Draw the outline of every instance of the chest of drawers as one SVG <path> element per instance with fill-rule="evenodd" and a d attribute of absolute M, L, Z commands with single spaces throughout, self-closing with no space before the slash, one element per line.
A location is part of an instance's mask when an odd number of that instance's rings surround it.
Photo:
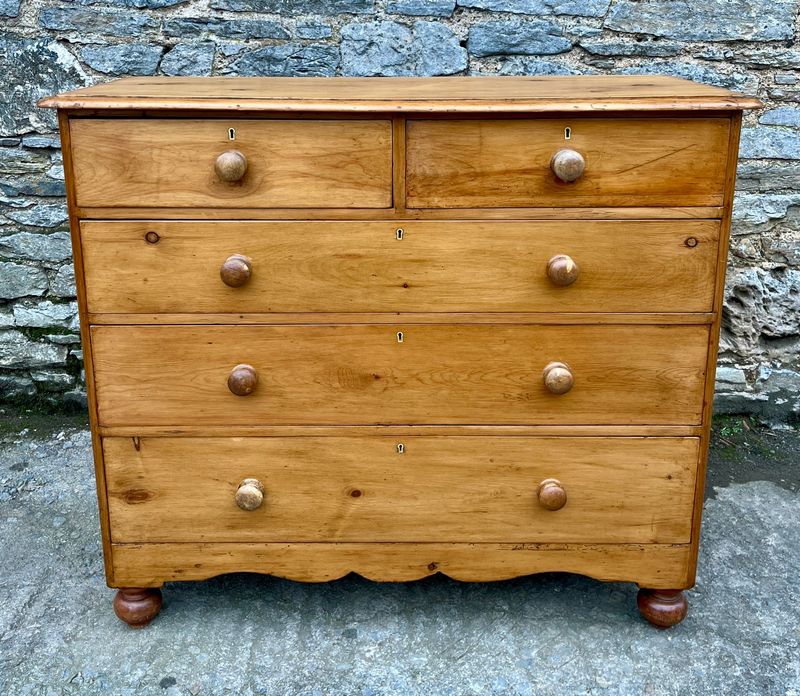
<path fill-rule="evenodd" d="M 684 590 L 694 584 L 720 313 L 741 113 L 759 102 L 717 88 L 659 77 L 406 79 L 130 78 L 53 97 L 41 105 L 59 108 L 107 577 L 118 616 L 132 626 L 143 626 L 160 611 L 162 583 L 247 571 L 306 581 L 331 580 L 353 572 L 378 581 L 407 581 L 438 573 L 466 581 L 495 580 L 553 570 L 639 584 L 640 612 L 655 625 L 672 626 L 687 614 Z"/>

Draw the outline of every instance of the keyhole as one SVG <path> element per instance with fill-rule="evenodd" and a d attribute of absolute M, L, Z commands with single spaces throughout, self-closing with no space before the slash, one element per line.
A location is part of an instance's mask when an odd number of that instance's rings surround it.
<path fill-rule="evenodd" d="M 399 331 L 398 331 L 396 337 L 397 335 L 397 342 L 399 343 L 403 343 L 404 339 L 404 335 L 403 332 Z"/>
<path fill-rule="evenodd" d="M 404 231 L 401 227 L 396 230 L 396 239 L 398 240 L 402 240 L 404 235 Z"/>
<path fill-rule="evenodd" d="M 231 141 L 235 140 L 236 134 L 236 132 L 234 128 L 229 128 L 228 131 L 228 136 Z"/>
<path fill-rule="evenodd" d="M 564 136 L 565 140 L 570 140 L 571 138 L 571 129 L 570 127 L 566 127 L 564 131 Z"/>
<path fill-rule="evenodd" d="M 404 452 L 404 444 L 402 443 L 398 443 L 396 446 L 396 450 L 398 454 L 403 454 Z"/>

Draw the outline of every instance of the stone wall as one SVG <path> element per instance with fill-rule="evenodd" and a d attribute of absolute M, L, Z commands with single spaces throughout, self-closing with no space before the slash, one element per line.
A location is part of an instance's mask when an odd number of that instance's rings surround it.
<path fill-rule="evenodd" d="M 768 106 L 745 117 L 718 379 L 718 411 L 755 413 L 774 421 L 797 420 L 800 403 L 800 105 L 797 0 L 411 0 L 0 0 L 0 211 L 0 401 L 24 398 L 55 404 L 83 402 L 81 359 L 63 192 L 63 176 L 53 114 L 31 106 L 40 96 L 124 75 L 372 75 L 672 74 L 757 95 Z"/>

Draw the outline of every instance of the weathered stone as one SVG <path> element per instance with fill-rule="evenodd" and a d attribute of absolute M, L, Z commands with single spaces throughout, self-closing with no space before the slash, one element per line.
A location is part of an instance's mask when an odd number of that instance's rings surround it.
<path fill-rule="evenodd" d="M 65 193 L 65 185 L 63 178 L 55 179 L 48 175 L 41 175 L 14 176 L 0 178 L 0 194 L 11 197 L 30 196 L 53 197 L 63 197 Z"/>
<path fill-rule="evenodd" d="M 727 41 L 731 40 L 772 41 L 791 39 L 796 5 L 795 0 L 726 0 L 722 2 L 693 2 L 689 0 L 617 0 L 606 17 L 605 26 L 616 31 L 656 35 L 688 41 Z"/>
<path fill-rule="evenodd" d="M 330 15 L 337 14 L 366 14 L 374 11 L 374 0 L 211 0 L 211 9 L 216 9 L 245 12 L 257 12 L 284 15 L 289 16 L 293 15 L 320 14 Z"/>
<path fill-rule="evenodd" d="M 39 16 L 39 25 L 46 29 L 59 31 L 78 32 L 82 43 L 84 34 L 95 34 L 118 37 L 140 37 L 143 33 L 154 32 L 158 29 L 159 23 L 157 19 L 148 15 L 137 12 L 112 9 L 97 9 L 77 6 L 79 7 L 44 7 Z"/>
<path fill-rule="evenodd" d="M 793 85 L 797 83 L 797 77 L 792 74 L 775 74 L 773 79 L 775 84 L 786 85 Z"/>
<path fill-rule="evenodd" d="M 69 263 L 60 267 L 49 285 L 50 293 L 55 296 L 63 298 L 71 298 L 76 296 L 76 288 L 74 270 L 73 264 Z"/>
<path fill-rule="evenodd" d="M 776 125 L 800 128 L 800 108 L 792 107 L 779 107 L 763 112 L 759 118 L 759 123 L 767 125 Z"/>
<path fill-rule="evenodd" d="M 73 345 L 80 344 L 80 336 L 76 334 L 48 334 L 43 337 L 49 342 L 60 345 Z"/>
<path fill-rule="evenodd" d="M 740 144 L 740 157 L 747 159 L 800 159 L 800 132 L 780 127 L 764 126 L 742 129 Z M 800 110 L 795 112 L 800 115 Z"/>
<path fill-rule="evenodd" d="M 88 405 L 86 393 L 84 389 L 77 389 L 68 391 L 61 395 L 61 401 L 65 407 L 72 408 L 72 409 L 85 411 Z"/>
<path fill-rule="evenodd" d="M 5 307 L 0 306 L 0 327 L 3 328 L 13 327 L 15 325 L 14 320 L 13 313 L 13 309 L 11 306 Z"/>
<path fill-rule="evenodd" d="M 563 36 L 562 30 L 552 22 L 541 20 L 515 20 L 492 21 L 474 25 L 469 29 L 468 44 L 469 53 L 478 57 L 505 54 L 538 55 L 556 54 L 569 51 L 572 46 L 571 41 Z"/>
<path fill-rule="evenodd" d="M 365 76 L 432 75 L 446 75 L 460 72 L 467 67 L 467 53 L 460 45 L 457 37 L 449 28 L 439 23 L 416 21 L 412 28 L 393 22 L 382 21 L 348 24 L 342 30 L 341 54 L 343 74 Z"/>
<path fill-rule="evenodd" d="M 183 75 L 205 76 L 211 74 L 215 51 L 214 44 L 209 42 L 192 44 L 177 44 L 161 59 L 160 71 L 166 75 L 174 76 Z"/>
<path fill-rule="evenodd" d="M 20 5 L 20 0 L 0 0 L 0 16 L 9 17 L 15 17 L 19 15 Z"/>
<path fill-rule="evenodd" d="M 0 256 L 44 262 L 59 262 L 71 257 L 71 246 L 70 235 L 65 232 L 57 232 L 50 235 L 22 232 L 5 237 L 0 237 Z"/>
<path fill-rule="evenodd" d="M 733 216 L 737 233 L 748 233 L 760 231 L 775 221 L 785 218 L 789 215 L 791 210 L 800 208 L 800 193 L 786 194 L 771 194 L 765 193 L 759 194 L 737 193 L 734 198 Z"/>
<path fill-rule="evenodd" d="M 728 276 L 723 309 L 721 348 L 743 357 L 760 352 L 760 342 L 764 339 L 776 339 L 800 335 L 800 271 L 784 268 L 769 270 L 758 268 L 734 269 Z"/>
<path fill-rule="evenodd" d="M 68 328 L 73 329 L 77 327 L 77 316 L 78 310 L 76 301 L 66 304 L 57 304 L 50 301 L 45 301 L 34 304 L 30 303 L 19 303 L 14 306 L 15 324 L 20 327 L 39 328 Z"/>
<path fill-rule="evenodd" d="M 673 42 L 665 42 L 650 38 L 640 41 L 621 41 L 617 40 L 607 41 L 598 40 L 594 41 L 582 41 L 578 44 L 588 52 L 595 55 L 608 56 L 648 56 L 663 57 L 679 55 L 684 49 L 680 44 Z"/>
<path fill-rule="evenodd" d="M 51 392 L 60 392 L 71 388 L 75 382 L 74 376 L 62 370 L 46 369 L 40 369 L 38 370 L 31 370 L 30 377 L 39 390 Z"/>
<path fill-rule="evenodd" d="M 81 57 L 86 64 L 99 72 L 114 75 L 153 75 L 157 68 L 163 51 L 163 47 L 150 44 L 122 44 L 113 46 L 87 46 L 81 50 Z"/>
<path fill-rule="evenodd" d="M 755 46 L 755 47 L 739 49 L 734 52 L 735 61 L 741 63 L 749 67 L 762 68 L 787 68 L 796 70 L 800 64 L 800 49 L 792 48 L 763 47 Z"/>
<path fill-rule="evenodd" d="M 332 29 L 330 25 L 318 23 L 298 23 L 295 29 L 295 33 L 298 38 L 307 39 L 321 39 L 330 37 L 332 34 Z"/>
<path fill-rule="evenodd" d="M 36 393 L 36 389 L 32 380 L 25 376 L 12 374 L 0 374 L 0 402 L 33 397 Z"/>
<path fill-rule="evenodd" d="M 8 35 L 0 37 L 0 64 L 3 68 L 0 72 L 0 92 L 3 96 L 3 105 L 0 109 L 0 136 L 14 136 L 31 131 L 53 131 L 56 126 L 56 119 L 52 110 L 37 109 L 34 105 L 40 99 L 60 91 L 83 86 L 89 81 L 87 76 L 75 58 L 62 46 L 54 42 L 13 38 Z"/>
<path fill-rule="evenodd" d="M 24 208 L 10 209 L 3 212 L 4 216 L 13 221 L 23 225 L 47 228 L 51 228 L 59 226 L 66 222 L 68 217 L 65 203 L 57 202 L 59 203 L 40 203 Z"/>
<path fill-rule="evenodd" d="M 399 14 L 413 16 L 428 16 L 449 17 L 453 14 L 455 7 L 455 0 L 395 0 L 389 2 L 387 6 L 387 11 L 392 14 Z"/>
<path fill-rule="evenodd" d="M 744 371 L 738 368 L 720 365 L 716 371 L 716 389 L 719 391 L 733 391 L 747 389 L 747 380 Z"/>
<path fill-rule="evenodd" d="M 21 143 L 21 138 L 0 137 L 0 147 L 4 148 L 8 148 L 15 147 Z"/>
<path fill-rule="evenodd" d="M 773 236 L 764 236 L 761 240 L 764 258 L 773 263 L 783 264 L 800 267 L 800 231 L 796 230 L 787 230 L 778 233 Z"/>
<path fill-rule="evenodd" d="M 740 161 L 738 166 L 736 186 L 738 191 L 765 191 L 769 190 L 794 189 L 800 191 L 800 163 L 795 161 L 788 161 L 772 160 L 765 163 L 753 161 Z"/>
<path fill-rule="evenodd" d="M 0 299 L 14 299 L 27 296 L 41 296 L 46 292 L 48 284 L 46 274 L 41 268 L 7 262 L 0 262 Z"/>
<path fill-rule="evenodd" d="M 0 332 L 0 368 L 14 369 L 39 367 L 64 364 L 68 352 L 66 347 L 32 341 L 19 331 L 9 330 Z"/>
<path fill-rule="evenodd" d="M 0 151 L 0 174 L 11 174 L 16 175 L 45 172 L 49 162 L 49 158 L 44 153 L 32 151 L 21 148 L 2 148 Z"/>
<path fill-rule="evenodd" d="M 506 59 L 502 59 L 498 72 L 502 75 L 571 75 L 579 74 L 578 70 L 569 65 L 552 61 L 526 57 L 513 57 Z"/>
<path fill-rule="evenodd" d="M 215 36 L 224 38 L 241 39 L 288 39 L 291 34 L 278 22 L 273 20 L 257 19 L 227 19 L 216 17 L 209 18 L 189 17 L 175 17 L 164 20 L 163 31 L 166 36 L 184 39 L 190 38 Z"/>
<path fill-rule="evenodd" d="M 170 7 L 187 2 L 190 0 L 79 0 L 83 4 L 87 4 L 91 5 L 98 4 L 104 4 L 116 6 L 143 9 L 161 9 L 166 7 Z"/>
<path fill-rule="evenodd" d="M 702 83 L 723 87 L 742 92 L 754 93 L 757 88 L 757 80 L 753 75 L 737 72 L 727 74 L 702 66 L 690 63 L 668 62 L 651 62 L 646 64 L 626 67 L 619 70 L 619 74 L 638 75 L 670 75 L 687 79 Z"/>
<path fill-rule="evenodd" d="M 786 421 L 790 415 L 796 417 L 800 412 L 800 371 L 766 365 L 761 365 L 754 389 L 768 397 L 760 411 L 762 416 L 768 420 Z"/>
<path fill-rule="evenodd" d="M 269 46 L 243 53 L 229 65 L 225 72 L 248 76 L 334 76 L 339 63 L 339 53 L 335 46 L 324 44 L 304 45 L 293 43 Z"/>
<path fill-rule="evenodd" d="M 462 7 L 523 14 L 547 16 L 551 15 L 567 15 L 589 17 L 603 17 L 609 8 L 610 0 L 457 0 L 457 6 Z"/>
<path fill-rule="evenodd" d="M 22 140 L 22 145 L 27 148 L 38 149 L 45 148 L 58 149 L 61 145 L 59 136 L 56 133 L 51 135 L 31 135 L 25 136 Z"/>

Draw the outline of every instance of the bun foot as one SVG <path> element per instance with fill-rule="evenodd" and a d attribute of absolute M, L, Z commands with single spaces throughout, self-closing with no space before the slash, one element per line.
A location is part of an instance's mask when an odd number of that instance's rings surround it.
<path fill-rule="evenodd" d="M 120 588 L 116 594 L 113 601 L 114 611 L 118 618 L 133 628 L 142 628 L 151 622 L 160 612 L 162 605 L 162 594 L 159 588 Z"/>
<path fill-rule="evenodd" d="M 683 590 L 658 590 L 641 588 L 637 596 L 637 606 L 642 617 L 658 628 L 668 628 L 679 623 L 686 617 L 688 610 L 688 602 Z"/>

